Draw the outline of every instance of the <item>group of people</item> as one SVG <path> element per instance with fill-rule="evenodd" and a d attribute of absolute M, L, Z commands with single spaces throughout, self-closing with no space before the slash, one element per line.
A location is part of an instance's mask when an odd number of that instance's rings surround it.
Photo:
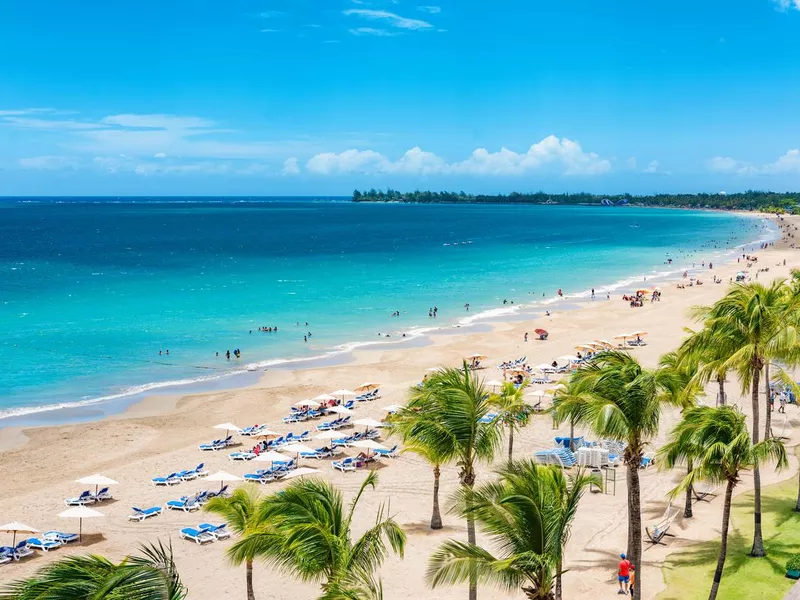
<path fill-rule="evenodd" d="M 618 595 L 627 595 L 634 596 L 635 580 L 635 566 L 626 558 L 626 554 L 622 553 L 620 556 L 621 559 L 618 568 L 618 578 L 619 588 Z"/>
<path fill-rule="evenodd" d="M 262 326 L 258 328 L 259 333 L 260 332 L 277 332 L 279 327 L 275 326 Z M 250 330 L 250 333 L 252 333 L 252 330 Z"/>
<path fill-rule="evenodd" d="M 439 307 L 435 306 L 431 308 L 429 308 L 429 318 L 436 318 L 438 313 L 438 308 Z"/>
<path fill-rule="evenodd" d="M 232 353 L 234 357 L 238 359 L 241 358 L 241 352 L 238 348 L 233 351 L 233 353 L 229 350 L 226 351 L 226 359 L 230 361 L 231 357 Z M 216 356 L 218 357 L 220 352 L 216 352 Z"/>

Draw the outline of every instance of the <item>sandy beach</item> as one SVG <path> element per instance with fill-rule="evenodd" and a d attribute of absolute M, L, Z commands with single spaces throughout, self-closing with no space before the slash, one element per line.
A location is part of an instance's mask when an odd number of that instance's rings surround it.
<path fill-rule="evenodd" d="M 168 488 L 151 486 L 151 477 L 205 463 L 207 471 L 225 470 L 240 476 L 260 467 L 251 463 L 228 461 L 227 452 L 200 452 L 196 446 L 220 436 L 211 426 L 227 421 L 243 427 L 263 422 L 279 432 L 303 432 L 316 422 L 286 426 L 280 421 L 294 402 L 339 388 L 354 388 L 364 381 L 381 382 L 381 400 L 357 404 L 356 418 L 384 418 L 383 406 L 404 403 L 407 390 L 432 366 L 457 366 L 464 357 L 476 352 L 489 356 L 482 377 L 499 379 L 498 363 L 524 355 L 532 366 L 575 351 L 575 344 L 599 338 L 610 339 L 622 332 L 646 329 L 648 345 L 630 350 L 647 366 L 654 366 L 662 354 L 676 347 L 684 336 L 683 328 L 693 326 L 687 314 L 690 306 L 713 303 L 727 291 L 729 279 L 745 265 L 733 261 L 700 275 L 704 285 L 678 289 L 675 282 L 662 284 L 663 300 L 633 309 L 616 294 L 609 300 L 599 298 L 575 310 L 560 311 L 557 303 L 551 306 L 552 314 L 532 320 L 492 324 L 492 332 L 430 335 L 431 344 L 422 347 L 357 350 L 349 364 L 310 369 L 267 371 L 255 386 L 180 397 L 152 396 L 130 408 L 125 414 L 92 423 L 53 427 L 0 430 L 0 481 L 0 522 L 19 520 L 45 531 L 49 529 L 72 530 L 76 524 L 55 517 L 64 507 L 63 500 L 84 490 L 74 479 L 98 472 L 121 482 L 111 490 L 115 499 L 97 506 L 107 517 L 84 522 L 84 542 L 2 567 L 2 580 L 29 575 L 48 561 L 68 554 L 91 552 L 119 559 L 147 540 L 172 540 L 179 569 L 192 598 L 244 598 L 244 569 L 230 566 L 224 555 L 230 540 L 201 546 L 179 539 L 178 530 L 214 518 L 202 513 L 185 514 L 171 511 L 139 524 L 127 521 L 131 506 L 161 506 L 168 500 L 215 486 L 199 480 Z M 432 477 L 430 466 L 412 453 L 380 461 L 378 489 L 367 494 L 360 506 L 357 528 L 367 528 L 382 502 L 389 501 L 392 512 L 409 536 L 404 560 L 389 558 L 381 572 L 386 598 L 465 598 L 465 588 L 428 589 L 423 579 L 429 555 L 448 537 L 467 538 L 464 523 L 445 514 L 445 528 L 435 533 L 429 530 Z M 566 555 L 565 598 L 616 596 L 616 558 L 626 545 L 626 493 L 624 467 L 617 468 L 615 493 L 586 493 L 576 519 Z M 652 598 L 664 588 L 660 568 L 665 556 L 696 541 L 718 537 L 723 502 L 697 503 L 693 520 L 677 519 L 665 546 L 644 547 L 644 598 Z M 644 525 L 657 520 L 668 504 L 667 493 L 677 482 L 680 474 L 647 469 L 641 472 Z M 283 600 L 314 597 L 317 586 L 301 584 L 258 564 L 255 571 L 256 597 Z M 785 238 L 759 253 L 749 275 L 763 282 L 787 276 L 800 257 Z M 553 448 L 553 436 L 566 434 L 566 427 L 554 431 L 550 415 L 540 414 L 515 438 L 515 456 L 530 456 L 534 450 Z M 311 464 L 349 496 L 357 489 L 366 474 L 334 472 L 328 459 Z M 797 475 L 797 460 L 792 455 L 789 468 L 778 474 L 769 467 L 761 472 L 764 486 Z M 442 499 L 458 485 L 457 467 L 442 469 Z M 728 383 L 729 400 L 749 414 L 749 398 L 742 398 L 737 381 Z M 677 418 L 677 410 L 664 413 L 660 434 L 651 447 L 657 449 Z M 481 587 L 479 598 L 521 597 Z M 788 421 L 795 430 L 800 426 L 797 405 L 787 407 Z M 532 331 L 539 326 L 551 332 L 548 341 L 536 341 Z M 481 465 L 479 481 L 488 479 L 493 466 Z M 796 445 L 800 437 L 789 429 L 787 445 Z M 751 488 L 750 477 L 746 475 L 737 495 Z M 272 483 L 262 487 L 266 494 L 286 484 Z M 800 218 L 786 217 L 783 224 L 800 224 Z M 710 387 L 705 402 L 714 405 L 714 392 Z M 782 426 L 782 415 L 772 414 L 776 428 Z M 233 449 L 247 449 L 254 443 L 247 437 L 242 446 Z M 725 283 L 712 284 L 712 275 Z"/>

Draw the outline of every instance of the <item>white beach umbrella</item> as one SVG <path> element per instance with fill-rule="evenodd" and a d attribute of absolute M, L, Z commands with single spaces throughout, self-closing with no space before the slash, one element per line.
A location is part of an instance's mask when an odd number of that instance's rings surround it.
<path fill-rule="evenodd" d="M 532 397 L 536 398 L 541 399 L 546 395 L 546 391 L 541 389 L 537 389 L 530 392 L 526 394 L 526 397 Z"/>
<path fill-rule="evenodd" d="M 541 371 L 548 370 L 553 368 L 552 365 L 543 363 L 543 364 L 538 365 L 534 368 Z"/>
<path fill-rule="evenodd" d="M 614 336 L 614 339 L 620 339 L 625 340 L 633 336 L 631 334 L 623 333 L 622 334 L 618 334 Z"/>
<path fill-rule="evenodd" d="M 494 391 L 496 390 L 494 389 L 503 385 L 503 382 L 498 380 L 490 380 L 485 382 L 485 385 L 493 388 L 493 392 Z"/>
<path fill-rule="evenodd" d="M 295 403 L 294 402 L 294 406 L 303 407 L 316 408 L 320 406 L 320 403 L 313 400 L 308 399 L 306 400 L 302 400 Z"/>
<path fill-rule="evenodd" d="M 331 392 L 331 395 L 338 397 L 341 397 L 342 399 L 347 396 L 353 396 L 357 395 L 356 392 L 351 391 L 351 390 L 344 389 L 340 389 L 335 391 Z"/>
<path fill-rule="evenodd" d="M 466 357 L 467 359 L 475 361 L 476 360 L 483 360 L 487 358 L 487 356 L 482 354 L 476 353 L 473 354 Z"/>
<path fill-rule="evenodd" d="M 297 453 L 295 454 L 310 452 L 314 452 L 314 448 L 312 448 L 303 444 L 293 443 L 294 444 L 289 444 L 283 447 L 281 451 L 286 452 Z"/>
<path fill-rule="evenodd" d="M 226 431 L 226 438 L 229 431 L 235 431 L 239 432 L 241 428 L 231 423 L 224 423 L 213 426 L 214 429 L 220 429 Z"/>
<path fill-rule="evenodd" d="M 337 401 L 337 398 L 329 394 L 325 394 L 323 393 L 313 398 L 314 401 L 323 402 Z"/>
<path fill-rule="evenodd" d="M 371 418 L 365 418 L 359 419 L 353 422 L 354 425 L 362 425 L 368 427 L 372 427 L 377 428 L 385 426 L 385 423 L 376 420 Z"/>
<path fill-rule="evenodd" d="M 220 490 L 222 490 L 224 483 L 240 481 L 242 480 L 242 478 L 224 471 L 218 471 L 212 474 L 205 478 L 205 481 L 220 482 Z"/>
<path fill-rule="evenodd" d="M 337 439 L 345 437 L 342 433 L 334 430 L 327 430 L 318 433 L 312 437 L 313 439 L 322 440 L 326 440 Z"/>
<path fill-rule="evenodd" d="M 95 474 L 76 480 L 76 483 L 87 485 L 95 485 L 96 489 L 95 494 L 97 494 L 99 490 L 99 486 L 107 486 L 116 485 L 120 483 L 112 479 L 99 474 Z"/>
<path fill-rule="evenodd" d="M 283 435 L 279 433 L 269 429 L 262 429 L 259 433 L 259 434 L 253 437 L 258 438 L 264 438 Z"/>
<path fill-rule="evenodd" d="M 286 456 L 276 451 L 268 451 L 261 453 L 253 459 L 253 461 L 262 462 L 268 462 L 272 463 L 277 462 L 281 462 L 286 460 Z"/>
<path fill-rule="evenodd" d="M 388 450 L 387 447 L 373 440 L 359 440 L 351 444 L 352 447 L 367 449 L 368 451 L 375 450 L 375 449 Z M 367 455 L 372 454 L 369 451 Z"/>
<path fill-rule="evenodd" d="M 395 413 L 405 408 L 401 405 L 393 404 L 382 408 L 382 410 L 389 412 L 391 414 Z"/>
<path fill-rule="evenodd" d="M 558 360 L 565 360 L 571 362 L 575 362 L 581 360 L 577 357 L 572 355 L 563 355 L 558 357 Z"/>
<path fill-rule="evenodd" d="M 13 538 L 12 547 L 16 545 L 16 533 L 39 533 L 39 530 L 20 522 L 11 522 L 0 526 L 0 532 L 5 533 L 13 533 Z"/>
<path fill-rule="evenodd" d="M 301 467 L 291 471 L 283 477 L 284 480 L 314 474 L 322 472 L 318 469 L 306 467 Z"/>
<path fill-rule="evenodd" d="M 632 337 L 637 336 L 641 336 L 648 335 L 648 332 L 644 331 L 635 331 L 630 334 L 631 336 Z"/>
<path fill-rule="evenodd" d="M 106 515 L 101 512 L 86 506 L 78 506 L 65 510 L 57 515 L 61 518 L 75 518 L 79 519 L 79 541 L 81 541 L 82 533 L 82 520 L 85 518 L 104 518 Z"/>
<path fill-rule="evenodd" d="M 372 391 L 380 387 L 380 383 L 370 382 L 364 382 L 359 386 L 355 388 L 355 392 L 367 392 Z"/>
<path fill-rule="evenodd" d="M 327 409 L 327 412 L 334 413 L 342 415 L 353 415 L 353 410 L 349 409 L 342 406 L 335 406 Z"/>

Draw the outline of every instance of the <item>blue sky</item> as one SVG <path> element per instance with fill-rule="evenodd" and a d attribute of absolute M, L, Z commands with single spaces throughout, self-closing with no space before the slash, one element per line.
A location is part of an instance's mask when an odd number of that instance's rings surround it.
<path fill-rule="evenodd" d="M 0 195 L 350 194 L 354 187 L 430 188 L 491 192 L 540 190 L 650 193 L 660 191 L 800 190 L 800 60 L 800 0 L 613 1 L 513 0 L 491 3 L 474 0 L 141 0 L 132 4 L 105 0 L 5 2 L 0 12 Z"/>

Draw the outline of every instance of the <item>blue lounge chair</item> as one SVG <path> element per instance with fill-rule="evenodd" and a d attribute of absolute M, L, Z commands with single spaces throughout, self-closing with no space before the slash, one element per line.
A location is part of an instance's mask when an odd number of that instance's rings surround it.
<path fill-rule="evenodd" d="M 326 431 L 331 430 L 335 428 L 335 423 L 338 421 L 333 421 L 329 422 L 324 422 L 316 426 L 317 431 Z"/>
<path fill-rule="evenodd" d="M 75 498 L 65 499 L 64 501 L 67 506 L 79 506 L 95 502 L 95 496 L 88 490 L 83 492 L 80 496 Z"/>
<path fill-rule="evenodd" d="M 13 552 L 11 548 L 7 547 L 0 547 L 0 564 L 5 564 L 13 561 Z"/>
<path fill-rule="evenodd" d="M 241 461 L 251 460 L 256 457 L 256 454 L 251 452 L 236 452 L 229 454 L 228 458 L 232 461 L 243 460 Z"/>
<path fill-rule="evenodd" d="M 155 506 L 150 508 L 144 509 L 137 507 L 132 507 L 133 514 L 129 515 L 128 520 L 140 522 L 150 517 L 160 515 L 163 509 L 159 506 Z"/>
<path fill-rule="evenodd" d="M 334 468 L 343 472 L 352 471 L 356 471 L 356 466 L 357 464 L 355 460 L 351 458 L 346 458 L 340 461 L 333 461 L 332 464 Z"/>
<path fill-rule="evenodd" d="M 178 500 L 171 500 L 166 503 L 166 508 L 173 510 L 180 510 L 184 512 L 188 512 L 200 509 L 200 504 L 192 497 L 184 497 Z"/>
<path fill-rule="evenodd" d="M 222 440 L 215 440 L 209 443 L 201 444 L 197 447 L 202 451 L 214 451 L 221 450 L 227 447 L 227 444 Z"/>
<path fill-rule="evenodd" d="M 44 533 L 43 537 L 46 539 L 51 539 L 59 541 L 63 544 L 67 544 L 73 542 L 78 541 L 79 537 L 79 534 L 61 532 L 59 531 L 49 531 Z"/>
<path fill-rule="evenodd" d="M 215 525 L 207 523 L 200 523 L 199 528 L 203 531 L 211 533 L 218 540 L 226 539 L 230 538 L 231 534 L 226 524 L 219 525 Z"/>
<path fill-rule="evenodd" d="M 275 480 L 274 474 L 264 471 L 261 472 L 244 474 L 243 479 L 246 481 L 257 483 L 265 484 Z"/>
<path fill-rule="evenodd" d="M 222 496 L 223 497 L 227 495 L 228 485 L 224 485 L 220 490 L 215 492 L 211 491 L 207 492 L 207 498 L 210 499 L 216 497 Z"/>
<path fill-rule="evenodd" d="M 164 477 L 155 477 L 151 479 L 151 483 L 155 486 L 161 486 L 159 485 L 167 486 L 179 484 L 181 482 L 181 478 L 179 477 L 178 473 L 174 472 Z"/>
<path fill-rule="evenodd" d="M 378 456 L 382 456 L 392 458 L 398 457 L 397 449 L 398 451 L 398 446 L 396 445 L 392 448 L 387 450 L 379 449 L 375 448 L 372 452 Z"/>
<path fill-rule="evenodd" d="M 111 500 L 113 497 L 110 492 L 108 487 L 105 487 L 95 494 L 91 496 L 97 501 Z"/>
<path fill-rule="evenodd" d="M 35 538 L 29 538 L 27 541 L 27 547 L 33 549 L 38 549 L 47 552 L 50 550 L 55 549 L 63 545 L 61 542 L 56 540 L 52 540 Z"/>
<path fill-rule="evenodd" d="M 201 545 L 207 542 L 212 542 L 216 539 L 214 535 L 207 531 L 199 530 L 189 527 L 181 529 L 180 534 L 181 538 L 193 541 Z"/>
<path fill-rule="evenodd" d="M 27 547 L 27 540 L 22 540 L 14 547 L 12 551 L 14 560 L 18 561 L 25 557 L 30 556 L 34 554 L 33 550 Z"/>

